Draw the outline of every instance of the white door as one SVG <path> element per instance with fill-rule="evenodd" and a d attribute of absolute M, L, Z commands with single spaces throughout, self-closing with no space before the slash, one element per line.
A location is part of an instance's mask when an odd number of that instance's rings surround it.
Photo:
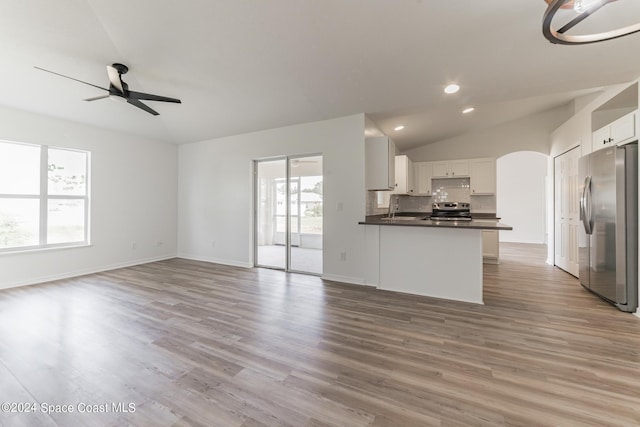
<path fill-rule="evenodd" d="M 569 203 L 567 208 L 568 218 L 567 222 L 568 226 L 568 233 L 567 270 L 569 273 L 577 277 L 579 269 L 578 248 L 578 227 L 580 226 L 579 209 L 579 201 L 580 195 L 579 191 L 578 170 L 578 160 L 580 156 L 580 149 L 576 148 L 570 151 L 571 155 L 568 164 L 568 201 Z"/>
<path fill-rule="evenodd" d="M 577 147 L 555 158 L 554 162 L 555 190 L 554 204 L 555 222 L 555 265 L 575 276 L 578 276 L 578 241 L 577 243 L 579 221 L 578 160 L 581 149 Z"/>

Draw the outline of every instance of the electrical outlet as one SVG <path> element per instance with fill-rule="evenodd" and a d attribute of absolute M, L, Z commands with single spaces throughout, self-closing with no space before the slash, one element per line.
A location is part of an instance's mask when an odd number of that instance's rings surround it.
<path fill-rule="evenodd" d="M 340 255 L 340 260 L 342 261 L 346 261 L 347 259 L 347 252 L 341 252 Z"/>
<path fill-rule="evenodd" d="M 214 241 L 211 242 L 211 247 L 214 248 L 216 247 L 216 242 Z"/>
<path fill-rule="evenodd" d="M 164 242 L 160 240 L 158 240 L 156 244 L 158 246 L 156 247 L 160 247 L 163 246 Z"/>
<path fill-rule="evenodd" d="M 338 202 L 337 205 L 337 211 L 343 211 L 344 207 L 344 206 L 343 202 Z"/>
<path fill-rule="evenodd" d="M 137 242 L 131 242 L 131 248 L 132 250 L 136 250 L 137 248 Z"/>

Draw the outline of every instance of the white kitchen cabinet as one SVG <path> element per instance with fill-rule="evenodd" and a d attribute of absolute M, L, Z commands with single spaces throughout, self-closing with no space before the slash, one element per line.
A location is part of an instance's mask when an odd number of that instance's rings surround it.
<path fill-rule="evenodd" d="M 483 262 L 497 264 L 499 259 L 499 234 L 498 230 L 482 230 L 482 246 Z"/>
<path fill-rule="evenodd" d="M 592 145 L 592 149 L 593 151 L 610 146 L 613 142 L 613 139 L 611 137 L 611 126 L 606 126 L 593 132 Z"/>
<path fill-rule="evenodd" d="M 388 136 L 381 137 L 373 137 L 365 139 L 365 180 L 367 190 L 391 190 L 395 188 L 395 144 Z"/>
<path fill-rule="evenodd" d="M 469 177 L 469 160 L 463 159 L 464 160 L 459 160 L 441 161 L 433 162 L 432 169 L 433 174 L 433 178 L 444 178 Z"/>
<path fill-rule="evenodd" d="M 492 195 L 496 193 L 496 162 L 495 158 L 479 158 L 469 160 L 470 168 L 470 195 Z"/>
<path fill-rule="evenodd" d="M 450 165 L 452 176 L 458 177 L 458 176 L 462 177 L 469 176 L 469 160 L 464 159 L 462 160 L 451 160 Z"/>
<path fill-rule="evenodd" d="M 413 163 L 406 155 L 395 156 L 395 185 L 392 194 L 402 194 L 415 195 Z"/>
<path fill-rule="evenodd" d="M 433 166 L 432 162 L 418 162 L 414 164 L 415 176 L 415 180 L 416 194 L 422 196 L 432 196 L 432 176 L 433 172 L 432 170 Z"/>
<path fill-rule="evenodd" d="M 592 150 L 594 151 L 614 145 L 622 144 L 629 141 L 636 136 L 636 122 L 635 111 L 624 116 L 608 125 L 601 128 L 593 132 L 592 143 Z"/>

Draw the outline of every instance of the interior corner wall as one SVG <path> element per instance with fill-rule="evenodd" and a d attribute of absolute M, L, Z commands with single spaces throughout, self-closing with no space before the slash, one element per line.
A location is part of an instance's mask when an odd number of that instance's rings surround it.
<path fill-rule="evenodd" d="M 8 108 L 0 107 L 0 139 L 4 140 L 86 150 L 91 152 L 90 183 L 91 246 L 63 249 L 48 249 L 0 254 L 0 289 L 69 277 L 162 259 L 176 257 L 177 248 L 177 147 L 174 145 Z M 136 249 L 132 249 L 132 242 L 136 242 Z"/>
<path fill-rule="evenodd" d="M 533 151 L 548 154 L 550 149 L 550 133 L 569 118 L 572 110 L 570 104 L 492 127 L 425 145 L 404 152 L 413 162 L 492 157 L 497 158 L 512 152 L 523 151 Z"/>
<path fill-rule="evenodd" d="M 323 244 L 323 278 L 361 284 L 364 280 L 364 227 L 358 224 L 365 216 L 364 147 L 365 114 L 350 116 L 181 145 L 179 151 L 178 253 L 180 257 L 246 267 L 253 267 L 253 160 L 288 155 L 322 154 L 324 179 Z M 340 252 L 347 252 L 346 261 L 340 260 Z"/>
<path fill-rule="evenodd" d="M 371 137 L 386 136 L 378 127 L 375 123 L 369 116 L 365 115 L 365 137 Z"/>

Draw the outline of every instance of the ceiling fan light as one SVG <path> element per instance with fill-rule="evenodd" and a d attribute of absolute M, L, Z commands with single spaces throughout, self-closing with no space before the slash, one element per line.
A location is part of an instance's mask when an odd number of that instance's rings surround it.
<path fill-rule="evenodd" d="M 109 99 L 113 101 L 120 102 L 126 102 L 125 98 L 124 97 L 112 94 L 110 96 L 109 94 Z"/>

